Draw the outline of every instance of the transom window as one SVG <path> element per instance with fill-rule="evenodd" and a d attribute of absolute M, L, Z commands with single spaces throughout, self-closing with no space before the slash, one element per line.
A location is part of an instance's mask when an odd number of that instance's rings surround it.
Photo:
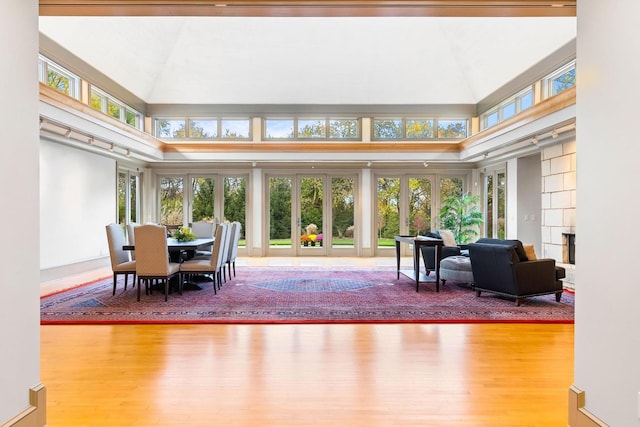
<path fill-rule="evenodd" d="M 222 140 L 226 139 L 233 140 L 247 140 L 251 138 L 251 132 L 250 119 L 208 118 L 159 118 L 155 120 L 155 136 L 161 139 L 200 140 Z"/>
<path fill-rule="evenodd" d="M 80 99 L 80 94 L 81 78 L 45 57 L 39 54 L 39 81 L 56 90 L 76 99 Z"/>
<path fill-rule="evenodd" d="M 446 119 L 424 118 L 376 118 L 372 120 L 372 139 L 377 140 L 404 139 L 417 139 L 421 140 L 430 139 L 463 139 L 467 137 L 467 119 Z"/>
<path fill-rule="evenodd" d="M 263 135 L 264 139 L 285 139 L 316 140 L 347 139 L 351 140 L 360 138 L 360 128 L 358 119 L 348 118 L 265 118 L 263 121 Z"/>
<path fill-rule="evenodd" d="M 513 96 L 505 100 L 485 113 L 481 115 L 481 128 L 484 129 L 491 127 L 504 120 L 506 120 L 527 109 L 533 105 L 533 90 L 531 85 Z"/>
<path fill-rule="evenodd" d="M 134 109 L 128 106 L 122 102 L 112 97 L 105 92 L 95 87 L 91 87 L 90 92 L 90 98 L 89 102 L 91 107 L 127 124 L 138 129 L 142 129 L 143 123 L 143 115 Z"/>
<path fill-rule="evenodd" d="M 546 91 L 547 96 L 554 96 L 576 85 L 575 84 L 576 72 L 575 61 L 572 62 L 561 68 L 549 76 L 545 79 Z"/>

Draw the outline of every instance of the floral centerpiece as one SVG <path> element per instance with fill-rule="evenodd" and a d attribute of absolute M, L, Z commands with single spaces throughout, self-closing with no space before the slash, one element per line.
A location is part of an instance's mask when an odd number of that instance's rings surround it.
<path fill-rule="evenodd" d="M 173 231 L 171 235 L 173 238 L 177 240 L 182 242 L 186 242 L 196 240 L 196 236 L 195 235 L 190 228 L 186 227 L 179 227 L 179 228 Z"/>
<path fill-rule="evenodd" d="M 312 241 L 309 235 L 305 234 L 304 234 L 302 235 L 301 236 L 301 242 L 304 246 L 308 246 L 308 244 Z"/>

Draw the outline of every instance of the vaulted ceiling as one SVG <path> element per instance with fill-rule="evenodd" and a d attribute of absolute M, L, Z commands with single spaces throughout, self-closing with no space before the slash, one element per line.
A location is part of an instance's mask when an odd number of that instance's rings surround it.
<path fill-rule="evenodd" d="M 348 16 L 74 16 L 72 12 L 58 16 L 40 16 L 40 29 L 42 33 L 149 104 L 476 104 L 505 84 L 576 37 L 576 16 L 446 16 Z"/>

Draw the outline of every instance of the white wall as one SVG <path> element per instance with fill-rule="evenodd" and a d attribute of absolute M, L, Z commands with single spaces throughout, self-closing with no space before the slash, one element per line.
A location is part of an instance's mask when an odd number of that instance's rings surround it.
<path fill-rule="evenodd" d="M 34 0 L 2 0 L 0 6 L 0 72 L 4 79 L 0 115 L 3 119 L 1 139 L 3 154 L 0 158 L 0 180 L 3 184 L 3 206 L 0 210 L 3 244 L 0 250 L 0 341 L 0 425 L 29 407 L 29 389 L 40 384 L 39 301 L 38 254 L 39 241 L 38 216 L 38 92 L 37 64 L 38 44 L 38 2 Z"/>
<path fill-rule="evenodd" d="M 540 153 L 517 159 L 518 213 L 517 220 L 518 239 L 527 244 L 533 244 L 535 248 L 536 254 L 542 255 L 541 234 L 541 205 L 540 201 L 541 187 L 541 160 Z"/>
<path fill-rule="evenodd" d="M 578 1 L 577 84 L 577 227 L 581 232 L 576 244 L 577 275 L 576 279 L 575 386 L 585 392 L 587 410 L 611 426 L 640 426 L 639 411 L 640 374 L 640 308 L 640 282 L 638 278 L 638 252 L 635 244 L 640 240 L 640 199 L 637 188 L 639 179 L 638 154 L 638 99 L 640 95 L 640 27 L 638 23 L 640 4 L 637 0 Z"/>
<path fill-rule="evenodd" d="M 116 221 L 116 164 L 115 160 L 43 139 L 40 146 L 40 269 L 46 269 L 109 256 L 105 229 L 105 225 Z"/>

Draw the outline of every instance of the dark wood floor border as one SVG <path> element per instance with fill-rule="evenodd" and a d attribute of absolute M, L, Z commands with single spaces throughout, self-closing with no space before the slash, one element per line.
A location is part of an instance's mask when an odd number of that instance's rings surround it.
<path fill-rule="evenodd" d="M 14 417 L 3 424 L 0 427 L 42 427 L 46 426 L 46 387 L 41 384 L 29 390 L 29 402 L 30 406 L 19 414 Z"/>
<path fill-rule="evenodd" d="M 569 390 L 569 427 L 605 427 L 609 426 L 590 413 L 584 408 L 585 402 L 585 392 L 572 385 Z"/>

